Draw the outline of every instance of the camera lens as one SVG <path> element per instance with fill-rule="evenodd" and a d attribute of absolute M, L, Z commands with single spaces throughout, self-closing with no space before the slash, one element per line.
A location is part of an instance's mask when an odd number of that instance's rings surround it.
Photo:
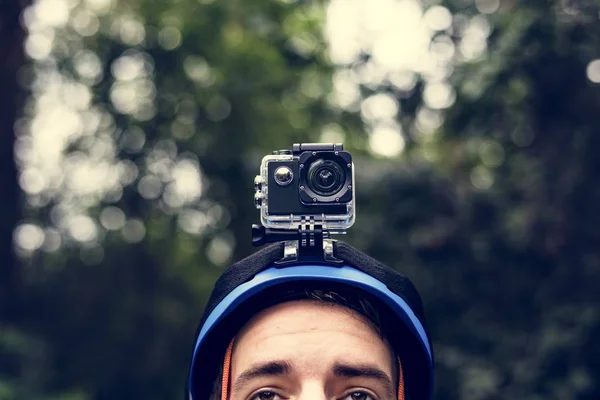
<path fill-rule="evenodd" d="M 319 195 L 328 197 L 333 195 L 340 191 L 344 184 L 346 178 L 344 170 L 338 163 L 330 160 L 319 159 L 310 165 L 307 175 L 307 183 L 311 190 L 312 190 Z"/>

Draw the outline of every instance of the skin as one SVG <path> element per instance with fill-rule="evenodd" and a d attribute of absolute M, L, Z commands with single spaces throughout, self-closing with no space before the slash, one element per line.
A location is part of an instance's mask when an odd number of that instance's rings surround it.
<path fill-rule="evenodd" d="M 360 314 L 342 306 L 306 300 L 278 304 L 257 315 L 244 327 L 236 338 L 232 355 L 230 400 L 395 400 L 396 371 L 394 357 L 391 349 Z"/>

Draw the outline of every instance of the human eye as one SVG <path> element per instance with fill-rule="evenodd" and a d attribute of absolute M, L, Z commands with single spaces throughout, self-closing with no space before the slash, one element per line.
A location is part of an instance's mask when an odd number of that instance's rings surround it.
<path fill-rule="evenodd" d="M 269 390 L 263 390 L 253 395 L 249 400 L 281 400 L 282 398 L 273 391 Z"/>
<path fill-rule="evenodd" d="M 353 391 L 345 396 L 340 400 L 377 400 L 376 397 L 364 391 Z"/>

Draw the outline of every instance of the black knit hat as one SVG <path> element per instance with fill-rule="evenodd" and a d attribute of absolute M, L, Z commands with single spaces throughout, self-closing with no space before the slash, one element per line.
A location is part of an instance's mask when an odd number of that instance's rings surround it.
<path fill-rule="evenodd" d="M 274 263 L 283 258 L 284 243 L 273 244 L 230 266 L 217 281 L 206 308 L 196 334 L 196 345 L 192 359 L 188 384 L 188 399 L 207 400 L 212 390 L 221 366 L 226 349 L 230 341 L 247 321 L 258 312 L 283 301 L 283 293 L 292 289 L 319 289 L 330 290 L 337 287 L 353 287 L 372 302 L 394 321 L 385 321 L 393 327 L 393 333 L 387 335 L 390 343 L 403 362 L 406 398 L 412 400 L 426 400 L 431 397 L 433 382 L 433 355 L 430 338 L 427 329 L 421 299 L 412 282 L 405 276 L 343 242 L 338 241 L 334 243 L 334 256 L 344 262 L 339 266 L 323 263 L 307 262 L 275 267 Z M 304 272 L 296 274 L 298 270 L 305 271 L 307 267 L 325 273 L 324 277 Z M 268 290 L 256 289 L 268 284 Z"/>

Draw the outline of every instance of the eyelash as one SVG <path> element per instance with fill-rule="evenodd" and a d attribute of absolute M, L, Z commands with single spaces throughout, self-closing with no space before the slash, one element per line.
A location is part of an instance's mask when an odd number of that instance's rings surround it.
<path fill-rule="evenodd" d="M 250 400 L 263 400 L 260 396 L 269 393 L 267 394 L 272 394 L 272 398 L 278 398 L 282 399 L 283 397 L 279 395 L 276 391 L 272 390 L 264 389 L 252 395 L 249 399 Z"/>
<path fill-rule="evenodd" d="M 352 399 L 352 395 L 356 394 L 360 394 L 367 397 L 368 399 L 373 400 L 378 400 L 378 397 L 371 393 L 365 390 L 353 390 L 349 392 L 348 392 L 339 399 L 341 400 L 348 399 L 346 398 Z"/>
<path fill-rule="evenodd" d="M 364 390 L 354 390 L 347 393 L 339 399 L 342 400 L 349 398 L 356 394 L 360 394 L 366 397 L 371 400 L 379 400 L 375 395 L 368 392 Z M 283 398 L 273 390 L 262 390 L 256 393 L 249 398 L 249 400 L 264 400 L 259 396 L 266 394 L 271 394 L 271 398 Z"/>

